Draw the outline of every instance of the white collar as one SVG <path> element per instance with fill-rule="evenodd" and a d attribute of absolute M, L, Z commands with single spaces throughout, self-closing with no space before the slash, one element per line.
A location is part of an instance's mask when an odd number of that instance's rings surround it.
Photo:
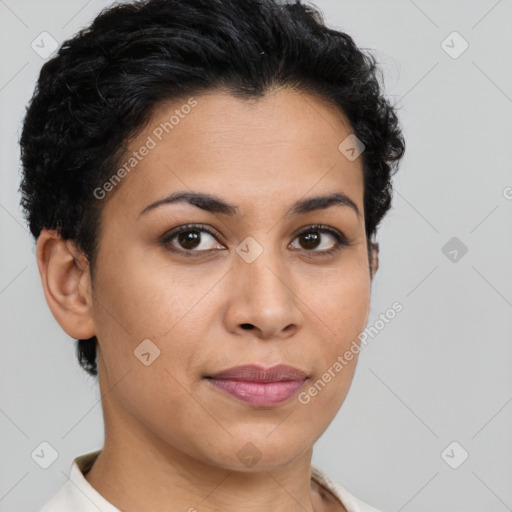
<path fill-rule="evenodd" d="M 103 497 L 86 479 L 84 475 L 90 468 L 99 454 L 101 450 L 97 450 L 80 456 L 75 458 L 72 464 L 69 479 L 39 512 L 122 512 Z"/>

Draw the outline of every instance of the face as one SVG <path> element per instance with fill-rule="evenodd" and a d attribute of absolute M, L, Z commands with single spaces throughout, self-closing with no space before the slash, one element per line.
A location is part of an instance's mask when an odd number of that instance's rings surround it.
<path fill-rule="evenodd" d="M 101 384 L 109 394 L 103 405 L 111 427 L 148 439 L 171 451 L 176 450 L 206 463 L 244 471 L 244 449 L 259 458 L 257 469 L 279 468 L 306 453 L 331 422 L 347 395 L 355 370 L 357 354 L 339 370 L 335 363 L 355 343 L 368 318 L 371 283 L 364 224 L 362 158 L 350 161 L 337 148 L 352 131 L 347 119 L 331 104 L 314 96 L 282 89 L 257 100 L 240 100 L 226 93 L 213 92 L 158 107 L 146 128 L 131 142 L 125 162 L 137 150 L 137 163 L 128 163 L 126 176 L 106 194 L 94 281 L 94 300 L 91 313 L 99 345 L 98 358 Z M 303 371 L 306 381 L 278 385 L 263 398 L 245 398 L 243 389 L 234 397 L 207 377 L 239 365 L 258 365 L 266 369 L 281 363 Z M 203 194 L 216 198 L 172 201 L 159 202 L 177 193 Z M 304 200 L 336 194 L 337 200 L 310 202 Z M 244 390 L 261 394 L 268 384 Z M 166 124 L 174 113 L 172 128 Z"/>

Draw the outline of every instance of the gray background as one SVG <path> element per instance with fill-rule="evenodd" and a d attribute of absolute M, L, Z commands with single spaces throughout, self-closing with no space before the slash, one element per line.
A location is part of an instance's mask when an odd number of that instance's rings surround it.
<path fill-rule="evenodd" d="M 313 460 L 353 493 L 384 511 L 501 512 L 512 509 L 512 342 L 512 282 L 510 278 L 512 194 L 511 148 L 512 124 L 512 0 L 451 1 L 401 0 L 388 1 L 318 0 L 330 25 L 350 33 L 360 47 L 372 50 L 384 70 L 387 95 L 397 103 L 407 142 L 407 154 L 395 179 L 394 205 L 380 229 L 381 264 L 373 285 L 371 324 L 397 300 L 405 307 L 361 352 L 358 369 L 349 396 L 324 436 L 317 443 Z M 44 30 L 61 42 L 89 22 L 110 1 L 1 1 L 0 6 L 1 67 L 0 72 L 1 133 L 0 250 L 0 311 L 2 326 L 0 425 L 0 511 L 36 511 L 64 482 L 74 456 L 102 447 L 103 427 L 97 384 L 80 369 L 74 357 L 74 342 L 58 327 L 45 302 L 29 234 L 18 206 L 19 162 L 18 138 L 24 110 L 43 61 L 30 44 Z M 58 459 L 45 471 L 32 460 L 31 453 L 44 440 L 58 451 Z M 441 43 L 455 30 L 470 44 L 459 58 L 449 57 Z M 454 262 L 441 250 L 453 236 L 469 250 Z M 464 449 L 470 457 L 456 470 L 445 462 L 459 463 Z M 453 440 L 459 444 L 443 458 L 441 454 Z M 462 42 L 452 38 L 452 51 L 459 51 Z"/>

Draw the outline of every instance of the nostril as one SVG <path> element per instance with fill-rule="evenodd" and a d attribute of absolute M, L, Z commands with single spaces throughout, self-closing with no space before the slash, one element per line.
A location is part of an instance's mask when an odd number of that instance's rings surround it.
<path fill-rule="evenodd" d="M 246 324 L 241 324 L 241 327 L 244 329 L 249 329 L 247 330 L 253 329 L 254 326 L 252 324 L 244 323 Z"/>

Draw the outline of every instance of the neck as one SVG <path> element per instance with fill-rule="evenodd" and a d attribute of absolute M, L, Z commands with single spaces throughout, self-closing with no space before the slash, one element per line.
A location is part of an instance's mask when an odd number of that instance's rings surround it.
<path fill-rule="evenodd" d="M 132 512 L 151 509 L 166 512 L 181 510 L 190 512 L 207 511 L 239 512 L 241 507 L 248 512 L 319 512 L 323 509 L 319 488 L 311 482 L 311 451 L 285 468 L 268 471 L 234 471 L 213 466 L 186 455 L 175 449 L 157 450 L 154 446 L 142 445 L 134 438 L 125 439 L 118 445 L 106 436 L 104 447 L 85 478 L 105 499 L 124 512 Z"/>

